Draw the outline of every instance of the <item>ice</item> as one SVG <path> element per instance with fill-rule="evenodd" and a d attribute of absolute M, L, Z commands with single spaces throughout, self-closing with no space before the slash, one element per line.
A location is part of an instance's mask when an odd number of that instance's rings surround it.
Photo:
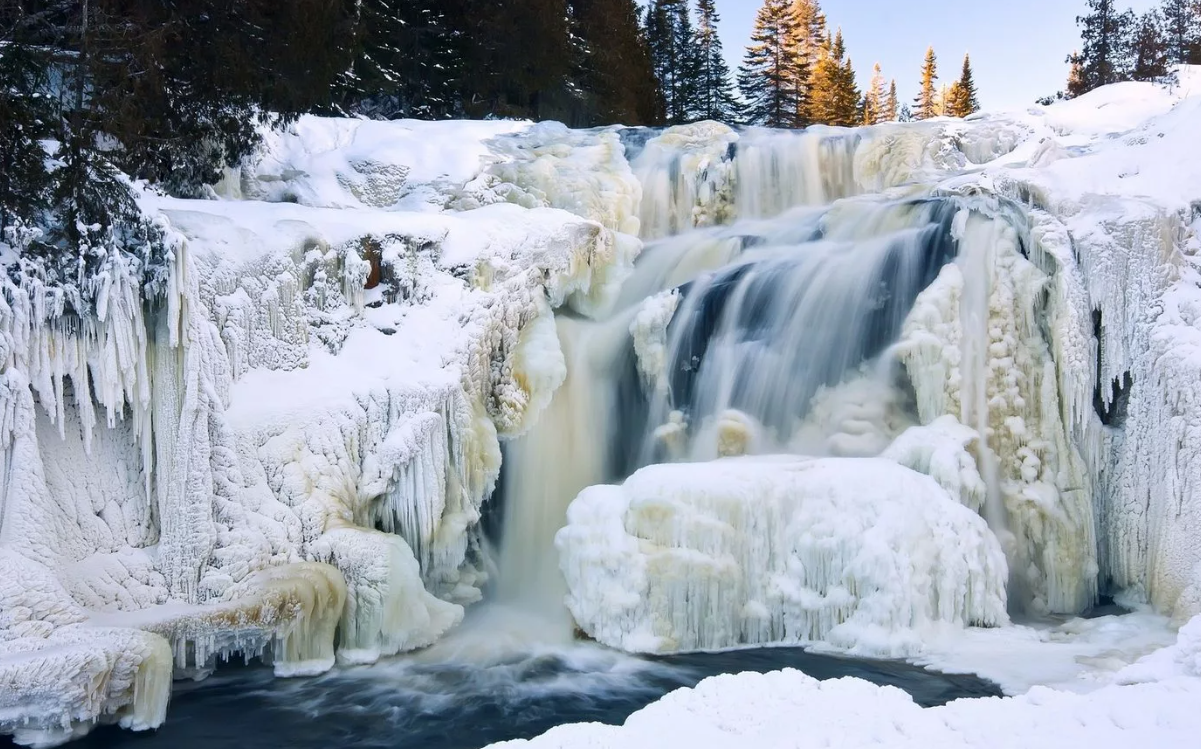
<path fill-rule="evenodd" d="M 640 470 L 620 486 L 594 486 L 581 493 L 568 510 L 567 525 L 555 538 L 568 588 L 567 604 L 580 628 L 599 641 L 624 650 L 658 652 L 720 648 L 746 644 L 830 642 L 853 652 L 899 656 L 917 652 L 924 634 L 939 624 L 994 626 L 1006 624 L 1004 555 L 983 520 L 929 478 L 882 459 L 823 459 L 777 456 L 655 466 Z"/>
<path fill-rule="evenodd" d="M 446 138 L 430 138 L 430 124 L 386 124 L 304 118 L 290 133 L 268 136 L 268 145 L 224 195 L 284 201 L 139 199 L 169 234 L 171 251 L 157 287 L 118 255 L 97 280 L 95 316 L 64 316 L 63 290 L 44 288 L 35 276 L 6 271 L 0 311 L 0 465 L 6 478 L 0 497 L 0 644 L 0 728 L 24 743 L 58 742 L 111 718 L 142 730 L 162 723 L 172 673 L 202 677 L 225 658 L 264 656 L 282 677 L 321 673 L 340 661 L 357 664 L 427 646 L 460 623 L 464 605 L 480 599 L 489 562 L 478 520 L 500 472 L 500 442 L 532 427 L 566 375 L 552 311 L 559 306 L 597 312 L 608 304 L 642 243 L 596 222 L 541 203 L 530 207 L 500 202 L 457 213 L 440 210 L 475 189 L 465 186 L 508 157 L 485 141 L 528 126 L 510 123 L 445 125 Z"/>

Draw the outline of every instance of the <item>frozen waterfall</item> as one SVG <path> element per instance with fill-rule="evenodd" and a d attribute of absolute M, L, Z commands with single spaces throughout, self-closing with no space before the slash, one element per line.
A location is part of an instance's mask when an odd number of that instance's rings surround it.
<path fill-rule="evenodd" d="M 66 289 L 48 288 L 18 246 L 0 251 L 0 467 L 0 688 L 0 731 L 47 746 L 109 721 L 141 730 L 163 722 L 173 677 L 203 677 L 228 657 L 264 658 L 286 677 L 423 650 L 422 658 L 497 662 L 588 637 L 625 651 L 666 651 L 814 642 L 859 654 L 908 657 L 966 627 L 1004 627 L 1012 616 L 1072 616 L 1117 593 L 1180 621 L 1201 612 L 1201 471 L 1190 458 L 1201 443 L 1197 188 L 1167 189 L 1158 166 L 1194 142 L 1201 103 L 1180 103 L 1120 139 L 1074 129 L 1073 107 L 1120 110 L 1085 97 L 1064 109 L 866 128 L 781 132 L 706 122 L 660 130 L 613 127 L 574 131 L 555 123 L 386 123 L 303 117 L 214 187 L 211 201 L 139 196 L 170 238 L 173 252 L 152 270 L 114 256 L 97 282 L 93 316 L 65 314 Z M 1133 150 L 1158 156 L 1139 174 Z"/>
<path fill-rule="evenodd" d="M 1034 255 L 1027 209 L 1004 198 L 955 187 L 890 186 L 914 178 L 914 153 L 929 148 L 930 130 L 770 132 L 741 132 L 704 122 L 663 132 L 622 134 L 631 165 L 644 189 L 638 211 L 646 244 L 612 309 L 595 321 L 560 313 L 557 322 L 569 372 L 542 420 L 506 451 L 505 514 L 499 585 L 502 600 L 522 601 L 562 620 L 563 594 L 579 627 L 610 645 L 666 649 L 822 639 L 893 655 L 915 645 L 908 634 L 937 621 L 992 625 L 1006 620 L 1006 601 L 1019 612 L 1081 612 L 1093 602 L 1097 584 L 1092 512 L 1084 466 L 1057 388 L 1038 368 L 1059 343 L 1040 315 L 1056 269 Z M 826 561 L 809 594 L 786 594 L 778 586 L 808 567 L 793 554 L 751 550 L 779 523 L 805 534 L 795 518 L 811 517 L 841 470 L 848 488 L 867 470 L 882 484 L 898 481 L 876 463 L 854 461 L 879 456 L 934 479 L 923 503 L 959 528 L 950 535 L 919 523 L 911 527 L 913 550 L 890 564 L 909 565 L 943 596 L 938 606 L 848 560 L 868 553 L 850 533 L 842 561 Z M 786 478 L 785 505 L 756 516 L 757 499 L 738 518 L 687 519 L 719 499 L 726 460 L 754 455 L 823 458 L 817 485 Z M 745 591 L 745 598 L 706 600 L 696 558 L 710 565 L 749 565 L 748 553 L 779 579 L 764 587 L 727 570 L 713 584 Z M 623 481 L 640 469 L 651 471 L 627 501 L 584 488 Z M 837 606 L 808 624 L 752 626 L 747 617 L 780 621 L 793 606 L 811 613 Z M 702 470 L 712 480 L 707 500 L 668 486 Z M 884 493 L 856 511 L 834 501 L 829 513 L 883 512 L 903 498 Z M 691 579 L 686 605 L 667 604 L 666 588 Z M 687 569 L 668 559 L 688 549 L 695 559 Z M 613 522 L 603 520 L 599 508 L 628 507 Z M 974 517 L 984 517 L 992 533 L 968 531 Z M 657 476 L 663 496 L 645 493 L 650 475 Z M 785 532 L 775 543 L 796 548 L 801 541 Z M 958 553 L 959 563 L 934 562 L 935 554 Z M 838 629 L 849 621 L 871 621 L 868 629 Z M 643 526 L 654 506 L 660 531 Z M 693 546 L 718 529 L 717 545 Z M 698 631 L 713 616 L 728 624 Z M 547 543 L 563 525 L 555 554 Z M 866 633 L 898 632 L 893 641 Z M 736 478 L 727 490 L 745 496 Z M 729 463 L 733 477 L 747 472 Z"/>

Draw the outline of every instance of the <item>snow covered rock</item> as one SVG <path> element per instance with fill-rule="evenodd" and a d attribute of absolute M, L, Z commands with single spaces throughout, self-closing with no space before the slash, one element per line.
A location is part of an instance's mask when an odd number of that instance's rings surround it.
<path fill-rule="evenodd" d="M 569 590 L 567 604 L 580 628 L 602 643 L 632 651 L 667 652 L 767 643 L 807 643 L 822 640 L 856 652 L 898 656 L 918 651 L 923 635 L 939 624 L 993 626 L 1005 623 L 1005 557 L 983 520 L 929 478 L 883 459 L 820 459 L 780 456 L 727 459 L 707 463 L 652 466 L 636 473 L 622 485 L 586 488 L 569 508 L 567 525 L 555 538 Z"/>

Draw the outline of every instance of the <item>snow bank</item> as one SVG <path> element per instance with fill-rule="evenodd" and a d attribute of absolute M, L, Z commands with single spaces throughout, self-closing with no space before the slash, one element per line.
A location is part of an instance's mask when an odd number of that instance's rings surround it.
<path fill-rule="evenodd" d="M 229 198 L 297 203 L 318 207 L 436 210 L 447 202 L 447 193 L 474 179 L 493 156 L 488 141 L 499 136 L 517 133 L 529 127 L 529 123 L 506 121 L 429 122 L 414 120 L 380 121 L 303 116 L 283 130 L 264 133 L 264 143 L 247 162 L 229 172 L 214 191 Z"/>
<path fill-rule="evenodd" d="M 826 641 L 859 653 L 902 655 L 916 651 L 926 630 L 938 624 L 993 626 L 1005 623 L 1005 559 L 983 520 L 927 477 L 880 459 L 813 459 L 782 456 L 648 467 L 619 486 L 589 487 L 570 505 L 566 526 L 555 538 L 569 590 L 567 604 L 580 628 L 600 642 L 630 651 L 659 652 L 720 648 L 746 644 Z"/>
<path fill-rule="evenodd" d="M 1139 744 L 1166 748 L 1194 746 L 1201 723 L 1201 714 L 1194 708 L 1201 697 L 1201 679 L 1178 679 L 1136 686 L 1112 686 L 1083 696 L 1038 687 L 1022 697 L 959 700 L 940 707 L 921 709 L 901 690 L 847 677 L 820 682 L 793 669 L 765 674 L 748 673 L 707 678 L 694 688 L 678 690 L 629 717 L 623 726 L 577 724 L 560 726 L 535 739 L 496 743 L 491 749 L 607 748 L 636 749 L 662 746 L 666 734 L 678 745 L 700 748 L 746 746 L 773 748 L 828 747 L 887 747 L 891 749 L 970 746 L 982 749 L 1020 746 L 1034 749 L 1084 746 L 1113 749 Z"/>

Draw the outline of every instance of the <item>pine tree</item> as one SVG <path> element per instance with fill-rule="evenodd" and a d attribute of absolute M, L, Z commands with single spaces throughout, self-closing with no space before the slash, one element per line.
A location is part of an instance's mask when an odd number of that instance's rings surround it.
<path fill-rule="evenodd" d="M 847 56 L 843 36 L 840 28 L 836 33 L 831 52 L 837 64 L 835 82 L 835 119 L 830 123 L 837 126 L 852 127 L 861 123 L 863 115 L 859 107 L 861 98 L 856 82 L 856 78 L 851 59 Z"/>
<path fill-rule="evenodd" d="M 571 120 L 580 103 L 569 85 L 581 55 L 571 36 L 571 18 L 566 0 L 457 0 L 465 5 L 455 14 L 460 20 L 455 26 L 464 37 L 465 73 L 462 86 L 462 99 L 466 114 L 473 117 L 492 116 Z"/>
<path fill-rule="evenodd" d="M 655 74 L 661 88 L 668 124 L 677 124 L 691 121 L 699 107 L 699 89 L 698 82 L 702 62 L 694 45 L 694 37 L 690 17 L 689 0 L 653 0 L 647 9 L 646 34 Z"/>
<path fill-rule="evenodd" d="M 874 125 L 886 121 L 887 98 L 888 94 L 885 89 L 885 81 L 880 64 L 876 63 L 873 69 L 873 75 L 868 89 L 865 93 L 862 106 L 863 112 L 863 125 Z"/>
<path fill-rule="evenodd" d="M 797 24 L 789 0 L 766 0 L 757 15 L 751 44 L 748 48 L 739 75 L 739 86 L 747 103 L 746 115 L 748 122 L 773 127 L 794 127 L 798 125 L 799 95 L 796 85 L 797 47 Z"/>
<path fill-rule="evenodd" d="M 810 81 L 827 41 L 827 22 L 818 0 L 792 0 L 792 10 L 795 21 L 795 36 L 796 62 L 793 68 L 793 84 L 796 90 L 797 113 L 796 118 L 798 128 L 814 123 L 809 114 L 810 106 Z"/>
<path fill-rule="evenodd" d="M 1114 0 L 1086 0 L 1091 13 L 1077 17 L 1077 22 L 1081 27 L 1083 45 L 1081 53 L 1075 58 L 1069 57 L 1069 62 L 1080 63 L 1079 79 L 1067 90 L 1070 96 L 1078 96 L 1099 87 L 1126 79 L 1129 63 L 1130 37 L 1135 20 L 1133 11 L 1118 12 Z"/>
<path fill-rule="evenodd" d="M 963 118 L 980 110 L 977 90 L 970 62 L 970 55 L 965 55 L 961 76 L 953 85 L 949 94 L 945 113 L 949 116 Z"/>
<path fill-rule="evenodd" d="M 1163 19 L 1157 10 L 1153 9 L 1140 16 L 1133 34 L 1131 55 L 1132 65 L 1130 73 L 1132 79 L 1138 81 L 1157 81 L 1168 75 L 1168 58 L 1169 54 L 1167 38 L 1164 33 Z"/>
<path fill-rule="evenodd" d="M 901 115 L 896 83 L 894 78 L 890 83 L 889 91 L 887 96 L 882 114 L 882 120 L 886 122 L 898 121 Z"/>
<path fill-rule="evenodd" d="M 339 109 L 348 113 L 380 118 L 411 117 L 433 119 L 451 117 L 459 112 L 458 87 L 462 63 L 456 31 L 452 26 L 444 3 L 440 0 L 362 0 L 357 31 L 355 60 L 352 67 L 341 81 L 338 94 Z"/>
<path fill-rule="evenodd" d="M 835 58 L 833 48 L 833 39 L 829 35 L 819 49 L 819 56 L 811 71 L 808 86 L 808 105 L 806 113 L 807 123 L 828 125 L 834 123 L 838 116 L 837 89 L 840 72 L 840 61 Z"/>
<path fill-rule="evenodd" d="M 1167 50 L 1167 61 L 1169 65 L 1184 64 L 1201 64 L 1201 3 L 1197 0 L 1163 0 L 1162 10 L 1163 32 Z"/>
<path fill-rule="evenodd" d="M 574 0 L 571 7 L 578 41 L 579 65 L 578 84 L 586 101 L 581 116 L 583 125 L 622 123 L 632 125 L 661 125 L 663 116 L 658 87 L 638 18 L 638 10 L 634 0 Z"/>
<path fill-rule="evenodd" d="M 934 83 L 938 80 L 937 67 L 937 58 L 932 46 L 927 51 L 922 70 L 921 84 L 918 96 L 914 102 L 913 117 L 919 120 L 931 119 L 938 115 L 938 93 Z"/>
<path fill-rule="evenodd" d="M 46 154 L 41 141 L 53 138 L 51 97 L 45 95 L 50 89 L 50 59 L 44 48 L 30 43 L 22 38 L 21 29 L 14 20 L 0 26 L 0 90 L 0 167 L 0 242 L 5 242 L 5 230 L 19 226 L 33 226 L 50 204 L 51 177 L 46 168 Z"/>
<path fill-rule="evenodd" d="M 698 0 L 698 20 L 695 45 L 700 64 L 697 118 L 729 123 L 737 122 L 739 118 L 739 105 L 734 94 L 730 71 L 725 61 L 722 43 L 716 29 L 720 19 L 716 9 L 714 0 Z"/>

